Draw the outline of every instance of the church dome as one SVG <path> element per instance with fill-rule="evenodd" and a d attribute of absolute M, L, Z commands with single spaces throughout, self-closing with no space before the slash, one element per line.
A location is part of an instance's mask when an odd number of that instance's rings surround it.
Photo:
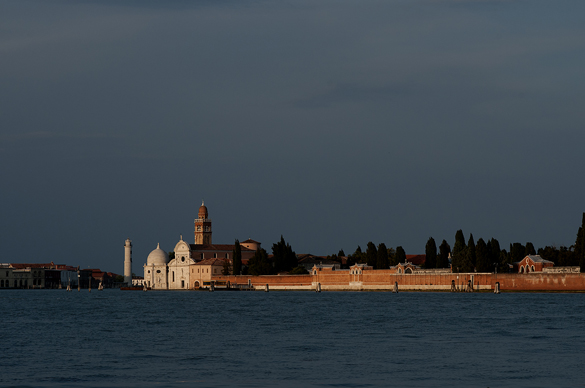
<path fill-rule="evenodd" d="M 170 261 L 166 252 L 160 248 L 160 244 L 157 244 L 157 248 L 150 253 L 147 259 L 147 265 L 151 265 L 152 264 L 157 265 L 162 264 L 166 264 Z"/>
<path fill-rule="evenodd" d="M 198 214 L 198 218 L 202 218 L 207 219 L 208 217 L 208 212 L 207 208 L 204 204 L 204 202 L 202 202 L 202 204 L 199 209 Z"/>

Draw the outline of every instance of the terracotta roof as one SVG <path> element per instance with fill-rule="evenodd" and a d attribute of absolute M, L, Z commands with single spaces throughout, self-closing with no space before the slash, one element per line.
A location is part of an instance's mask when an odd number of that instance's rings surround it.
<path fill-rule="evenodd" d="M 245 243 L 251 243 L 260 244 L 260 242 L 253 240 L 249 238 L 250 239 L 248 239 L 244 241 L 240 242 L 240 244 Z"/>
<path fill-rule="evenodd" d="M 196 263 L 193 265 L 208 265 L 223 266 L 225 262 L 225 259 L 211 258 L 210 259 L 206 259 Z"/>
<path fill-rule="evenodd" d="M 406 255 L 406 260 L 410 263 L 420 266 L 424 264 L 426 260 L 426 255 L 418 254 L 420 255 Z"/>
<path fill-rule="evenodd" d="M 193 251 L 221 251 L 230 252 L 234 250 L 235 246 L 236 245 L 228 244 L 212 244 L 208 245 L 196 244 L 190 244 L 190 249 Z M 243 246 L 242 246 L 240 251 L 253 251 Z"/>
<path fill-rule="evenodd" d="M 553 262 L 542 258 L 540 255 L 529 255 L 526 257 L 528 257 L 534 262 L 547 263 L 551 263 L 555 264 Z"/>
<path fill-rule="evenodd" d="M 531 259 L 534 263 L 550 264 L 554 264 L 554 262 L 544 259 L 539 255 L 526 255 L 521 261 L 513 263 L 517 265 L 527 258 Z"/>

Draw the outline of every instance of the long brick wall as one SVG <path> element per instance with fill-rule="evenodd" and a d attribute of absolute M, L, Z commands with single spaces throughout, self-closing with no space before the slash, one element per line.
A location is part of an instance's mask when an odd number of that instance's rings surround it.
<path fill-rule="evenodd" d="M 233 285 L 247 285 L 249 280 L 254 290 L 264 290 L 268 284 L 270 290 L 316 290 L 318 286 L 322 291 L 367 290 L 392 290 L 397 283 L 399 291 L 409 290 L 432 291 L 450 291 L 453 287 L 457 290 L 463 291 L 467 289 L 469 282 L 473 280 L 473 290 L 494 290 L 496 282 L 500 282 L 500 291 L 585 291 L 585 274 L 577 273 L 549 273 L 505 274 L 477 273 L 397 274 L 389 270 L 363 270 L 360 275 L 341 270 L 324 270 L 310 275 L 214 276 L 213 280 L 229 282 Z"/>

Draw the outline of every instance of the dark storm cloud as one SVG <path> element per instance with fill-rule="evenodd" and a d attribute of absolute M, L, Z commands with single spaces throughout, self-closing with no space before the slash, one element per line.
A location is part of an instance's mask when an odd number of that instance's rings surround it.
<path fill-rule="evenodd" d="M 166 250 L 172 249 L 179 235 L 191 236 L 193 219 L 202 198 L 208 204 L 214 224 L 214 241 L 229 243 L 250 237 L 262 241 L 267 248 L 283 234 L 296 251 L 326 254 L 344 248 L 347 253 L 369 241 L 404 246 L 409 253 L 421 253 L 428 236 L 451 241 L 457 228 L 483 238 L 496 237 L 503 243 L 532 241 L 536 245 L 573 243 L 583 207 L 583 165 L 585 79 L 581 76 L 585 62 L 584 3 L 579 1 L 416 1 L 314 2 L 222 1 L 6 1 L 0 14 L 0 167 L 2 179 L 0 233 L 8 262 L 20 257 L 21 248 L 29 239 L 42 248 L 32 261 L 50 260 L 121 271 L 123 239 L 132 237 L 138 266 L 159 241 Z M 80 258 L 69 251 L 85 252 Z"/>

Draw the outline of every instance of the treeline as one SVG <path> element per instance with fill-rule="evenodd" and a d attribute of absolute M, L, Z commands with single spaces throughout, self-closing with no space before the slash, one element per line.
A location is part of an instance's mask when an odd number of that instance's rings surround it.
<path fill-rule="evenodd" d="M 451 267 L 453 272 L 508 272 L 512 263 L 521 261 L 526 255 L 540 255 L 543 259 L 551 261 L 557 266 L 581 266 L 581 272 L 585 272 L 585 213 L 583 213 L 582 225 L 578 230 L 575 244 L 568 247 L 562 246 L 558 248 L 554 246 L 546 246 L 537 250 L 531 242 L 524 244 L 517 242 L 509 245 L 509 250 L 502 249 L 497 239 L 493 238 L 486 240 L 479 238 L 476 243 L 472 233 L 466 241 L 463 230 L 456 231 L 453 250 L 446 240 L 442 240 L 438 248 L 434 239 L 430 237 L 427 242 L 425 248 L 426 259 L 423 268 L 447 268 Z M 404 249 L 399 245 L 395 249 L 386 247 L 384 243 L 377 246 L 372 242 L 368 242 L 365 253 L 359 245 L 354 253 L 347 256 L 347 263 L 346 268 L 356 263 L 363 263 L 378 269 L 384 269 L 406 261 L 406 255 Z M 341 258 L 346 256 L 341 249 L 338 253 L 326 257 L 329 259 L 341 262 Z"/>
<path fill-rule="evenodd" d="M 471 233 L 466 244 L 462 230 L 457 231 L 455 238 L 455 244 L 453 248 L 451 265 L 454 272 L 493 272 L 496 268 L 500 272 L 508 272 L 512 263 L 519 262 L 527 255 L 540 255 L 543 259 L 551 261 L 557 266 L 580 266 L 581 271 L 585 272 L 585 213 L 583 213 L 582 224 L 577 233 L 575 244 L 568 247 L 562 246 L 558 248 L 554 246 L 546 246 L 537 250 L 531 242 L 524 244 L 517 242 L 509 245 L 509 250 L 501 249 L 498 241 L 493 238 L 486 242 L 480 238 L 475 244 Z"/>
<path fill-rule="evenodd" d="M 269 258 L 267 251 L 262 248 L 258 249 L 252 258 L 248 262 L 246 267 L 242 265 L 241 247 L 239 241 L 235 239 L 235 247 L 233 251 L 233 262 L 231 269 L 230 265 L 227 261 L 224 265 L 223 274 L 262 275 L 266 275 L 275 274 L 283 272 L 287 272 L 290 274 L 304 274 L 308 273 L 304 267 L 299 267 L 296 254 L 292 249 L 290 244 L 286 243 L 282 235 L 280 241 L 272 245 L 272 257 Z"/>
<path fill-rule="evenodd" d="M 480 238 L 475 242 L 473 234 L 469 235 L 467 241 L 462 230 L 456 231 L 453 249 L 444 238 L 438 248 L 433 237 L 428 238 L 425 248 L 426 259 L 423 268 L 430 269 L 451 267 L 453 272 L 508 272 L 512 263 L 521 261 L 526 255 L 539 255 L 544 259 L 551 261 L 557 266 L 581 266 L 581 272 L 585 272 L 585 212 L 584 212 L 581 226 L 578 230 L 575 244 L 568 247 L 563 246 L 559 248 L 552 246 L 546 246 L 537 250 L 531 242 L 524 244 L 517 242 L 509 245 L 509 250 L 502 249 L 497 239 L 493 238 L 486 240 Z M 235 248 L 233 252 L 233 266 L 226 262 L 224 269 L 224 274 L 263 275 L 285 272 L 292 274 L 301 274 L 308 273 L 304 267 L 298 265 L 297 256 L 290 246 L 281 235 L 280 241 L 272 245 L 272 257 L 263 249 L 257 250 L 246 266 L 242 266 L 241 255 L 241 248 L 238 240 L 235 241 Z M 328 255 L 327 259 L 339 262 L 342 268 L 348 268 L 357 263 L 362 263 L 377 269 L 385 269 L 398 264 L 406 262 L 406 253 L 402 246 L 388 248 L 383 242 L 377 246 L 371 241 L 367 243 L 365 253 L 358 244 L 358 248 L 351 254 L 346 256 L 345 252 L 341 250 L 336 254 Z"/>

